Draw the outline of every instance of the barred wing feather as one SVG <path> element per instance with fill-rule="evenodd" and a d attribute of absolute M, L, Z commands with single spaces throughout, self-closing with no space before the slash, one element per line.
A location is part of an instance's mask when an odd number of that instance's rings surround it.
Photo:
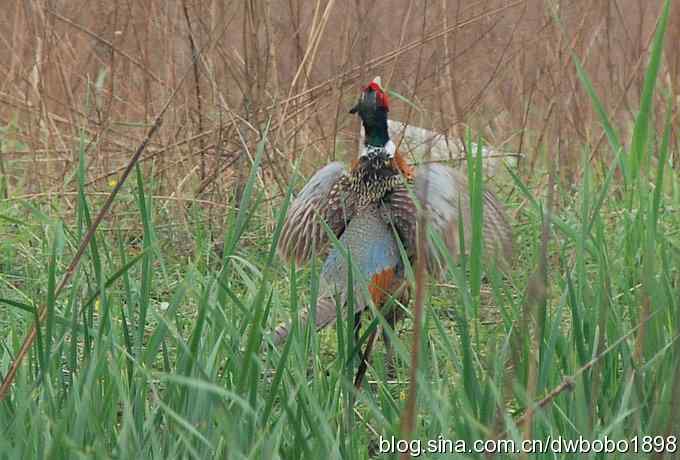
<path fill-rule="evenodd" d="M 278 244 L 278 250 L 281 257 L 285 260 L 294 260 L 299 264 L 308 261 L 312 256 L 314 247 L 317 253 L 321 253 L 328 244 L 328 238 L 321 219 L 325 219 L 337 237 L 344 231 L 345 219 L 340 216 L 333 215 L 338 211 L 330 211 L 329 205 L 331 193 L 334 187 L 347 173 L 343 164 L 339 162 L 333 162 L 316 172 L 293 201 L 289 207 Z"/>
<path fill-rule="evenodd" d="M 415 254 L 416 240 L 416 207 L 410 199 L 413 195 L 422 206 L 428 217 L 428 223 L 433 231 L 440 236 L 455 261 L 461 256 L 459 229 L 459 221 L 461 216 L 465 247 L 469 249 L 472 236 L 471 205 L 467 177 L 451 168 L 441 164 L 435 163 L 418 167 L 415 174 L 415 181 L 412 192 L 402 188 L 395 191 L 389 203 L 391 217 L 408 253 Z M 492 192 L 485 190 L 483 200 L 483 242 L 487 258 L 495 260 L 501 269 L 506 268 L 512 257 L 512 230 L 506 218 L 504 208 Z M 437 275 L 442 273 L 445 263 L 432 240 L 428 238 L 428 268 L 431 273 Z"/>

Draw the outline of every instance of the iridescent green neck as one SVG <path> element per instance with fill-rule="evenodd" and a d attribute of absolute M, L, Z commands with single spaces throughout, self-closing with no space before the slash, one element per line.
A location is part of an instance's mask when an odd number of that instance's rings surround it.
<path fill-rule="evenodd" d="M 371 117 L 367 116 L 362 117 L 362 121 L 365 132 L 365 138 L 364 142 L 366 145 L 380 147 L 384 146 L 389 140 L 387 117 L 387 111 L 380 109 L 374 112 Z"/>

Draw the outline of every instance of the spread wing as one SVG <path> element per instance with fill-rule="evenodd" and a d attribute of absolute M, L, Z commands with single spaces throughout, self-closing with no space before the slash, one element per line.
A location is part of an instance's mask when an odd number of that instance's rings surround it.
<path fill-rule="evenodd" d="M 328 244 L 328 238 L 322 220 L 326 222 L 337 237 L 341 235 L 349 218 L 349 213 L 338 195 L 341 191 L 343 179 L 347 177 L 347 172 L 343 164 L 339 162 L 332 162 L 316 172 L 292 202 L 287 213 L 278 244 L 278 250 L 281 257 L 285 260 L 293 259 L 299 264 L 311 259 L 313 249 L 320 253 L 325 250 Z"/>
<path fill-rule="evenodd" d="M 412 200 L 414 196 L 423 207 L 428 216 L 428 224 L 442 239 L 455 261 L 460 255 L 459 221 L 461 216 L 464 235 L 465 249 L 471 248 L 472 228 L 471 203 L 468 184 L 466 176 L 451 168 L 441 164 L 434 163 L 418 167 L 415 173 L 415 182 L 412 190 L 402 187 L 394 191 L 386 203 L 391 218 L 408 254 L 415 255 L 416 247 L 416 226 L 417 218 L 416 207 Z M 507 220 L 503 207 L 494 194 L 485 190 L 483 200 L 483 242 L 487 257 L 500 263 L 502 269 L 512 259 L 512 230 Z M 434 274 L 439 274 L 445 265 L 433 241 L 428 238 L 428 268 Z"/>

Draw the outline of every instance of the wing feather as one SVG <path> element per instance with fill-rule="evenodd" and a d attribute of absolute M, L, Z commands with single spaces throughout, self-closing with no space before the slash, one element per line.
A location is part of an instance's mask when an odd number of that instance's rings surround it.
<path fill-rule="evenodd" d="M 434 232 L 440 235 L 453 259 L 457 260 L 461 256 L 459 230 L 459 221 L 461 216 L 465 247 L 470 249 L 472 234 L 472 216 L 468 182 L 466 176 L 447 166 L 437 163 L 417 167 L 415 174 L 415 182 L 411 191 L 403 187 L 394 191 L 387 200 L 386 207 L 408 254 L 415 256 L 417 211 L 412 199 L 414 195 L 428 216 L 428 222 Z M 483 236 L 486 256 L 498 262 L 500 268 L 506 268 L 512 257 L 512 229 L 507 220 L 503 206 L 492 192 L 485 190 L 483 200 Z M 441 274 L 446 265 L 431 239 L 428 239 L 428 270 L 435 275 Z"/>
<path fill-rule="evenodd" d="M 278 244 L 278 252 L 284 260 L 295 260 L 299 265 L 312 258 L 312 249 L 316 248 L 317 253 L 323 251 L 329 242 L 326 232 L 320 219 L 324 219 L 338 237 L 344 230 L 346 220 L 342 216 L 338 217 L 339 210 L 331 204 L 331 196 L 339 182 L 348 174 L 342 162 L 334 162 L 327 165 L 315 173 L 292 202 L 286 216 Z"/>

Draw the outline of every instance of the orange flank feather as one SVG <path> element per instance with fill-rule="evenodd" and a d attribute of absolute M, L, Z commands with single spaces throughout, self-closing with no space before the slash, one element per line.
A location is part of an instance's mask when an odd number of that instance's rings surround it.
<path fill-rule="evenodd" d="M 393 161 L 394 167 L 400 171 L 404 176 L 409 181 L 414 178 L 414 166 L 409 165 L 404 155 L 401 154 L 401 152 L 397 151 L 394 157 Z"/>
<path fill-rule="evenodd" d="M 391 288 L 395 279 L 395 271 L 393 268 L 389 268 L 373 276 L 369 284 L 368 289 L 374 304 L 377 306 L 381 306 L 387 294 L 389 288 Z"/>

